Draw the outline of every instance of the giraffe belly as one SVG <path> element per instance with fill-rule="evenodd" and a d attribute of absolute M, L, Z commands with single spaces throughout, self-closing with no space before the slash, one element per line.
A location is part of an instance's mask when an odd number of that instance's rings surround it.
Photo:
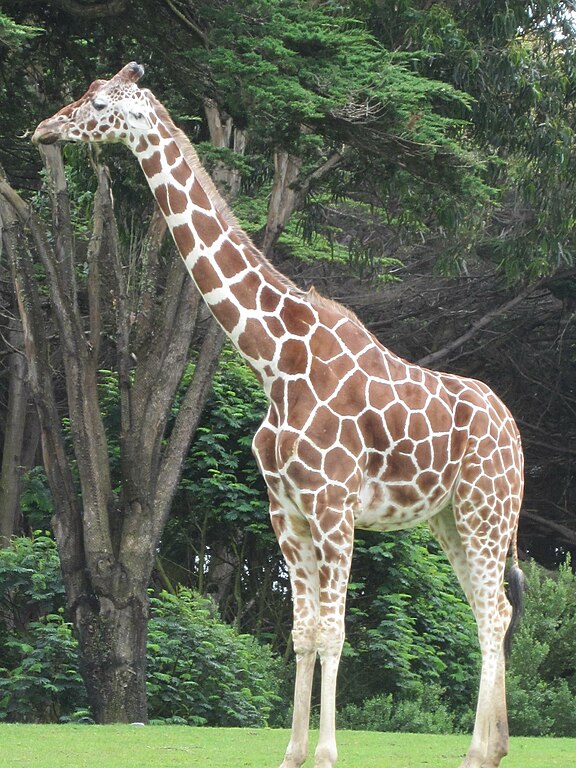
<path fill-rule="evenodd" d="M 398 530 L 413 527 L 424 522 L 438 513 L 448 505 L 452 495 L 451 490 L 438 489 L 433 493 L 426 495 L 413 483 L 387 483 L 377 479 L 368 479 L 360 492 L 360 502 L 358 511 L 355 517 L 355 526 L 359 529 L 385 531 Z"/>

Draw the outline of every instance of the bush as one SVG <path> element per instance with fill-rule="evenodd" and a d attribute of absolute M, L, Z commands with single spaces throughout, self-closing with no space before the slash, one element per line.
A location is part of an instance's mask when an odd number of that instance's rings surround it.
<path fill-rule="evenodd" d="M 272 708 L 277 703 L 279 683 L 274 671 L 276 663 L 268 646 L 258 644 L 254 638 L 240 634 L 219 619 L 212 602 L 197 596 L 188 589 L 180 589 L 177 595 L 165 593 L 151 599 L 151 618 L 149 624 L 148 669 L 149 714 L 151 718 L 164 721 L 227 726 L 256 726 L 265 724 Z M 48 536 L 40 533 L 33 539 L 15 539 L 10 547 L 0 550 L 0 715 L 0 721 L 37 722 L 56 722 L 79 718 L 86 714 L 87 696 L 78 668 L 77 647 L 71 625 L 64 620 L 64 594 L 55 542 Z"/>
<path fill-rule="evenodd" d="M 73 718 L 76 710 L 87 707 L 87 698 L 84 685 L 78 670 L 77 653 L 77 643 L 73 637 L 71 625 L 64 621 L 61 614 L 48 614 L 39 621 L 29 623 L 24 634 L 15 636 L 6 643 L 12 658 L 17 660 L 9 669 L 5 667 L 0 668 L 0 721 L 37 723 L 56 722 Z"/>
<path fill-rule="evenodd" d="M 279 681 L 274 671 L 276 663 L 268 646 L 259 644 L 252 636 L 238 634 L 216 616 L 213 602 L 181 587 L 176 596 L 163 591 L 160 596 L 151 600 L 151 619 L 149 625 L 148 664 L 148 693 L 149 713 L 151 718 L 195 724 L 226 726 L 263 726 L 278 698 Z"/>
<path fill-rule="evenodd" d="M 454 732 L 455 728 L 454 718 L 442 700 L 443 690 L 436 685 L 419 685 L 406 696 L 395 698 L 391 694 L 374 697 L 366 700 L 360 707 L 352 704 L 343 708 L 338 717 L 338 727 L 356 730 L 444 734 Z"/>
<path fill-rule="evenodd" d="M 525 568 L 529 587 L 527 592 L 525 613 L 513 641 L 507 681 L 510 729 L 513 734 L 534 736 L 549 735 L 575 737 L 576 733 L 576 577 L 572 571 L 569 560 L 556 572 L 551 574 L 532 562 Z"/>

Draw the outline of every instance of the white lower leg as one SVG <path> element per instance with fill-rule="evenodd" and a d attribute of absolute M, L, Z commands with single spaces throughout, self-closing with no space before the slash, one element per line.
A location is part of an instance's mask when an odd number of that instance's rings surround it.
<path fill-rule="evenodd" d="M 303 652 L 297 653 L 297 664 L 294 694 L 292 725 L 291 737 L 286 752 L 284 760 L 280 768 L 300 768 L 306 759 L 308 750 L 308 738 L 311 694 L 316 654 L 315 650 L 310 649 Z"/>
<path fill-rule="evenodd" d="M 338 670 L 343 642 L 343 638 L 339 640 L 336 632 L 336 638 L 332 637 L 320 650 L 322 669 L 321 705 L 319 739 L 315 754 L 314 768 L 332 768 L 336 762 L 337 758 L 336 733 L 336 691 Z"/>

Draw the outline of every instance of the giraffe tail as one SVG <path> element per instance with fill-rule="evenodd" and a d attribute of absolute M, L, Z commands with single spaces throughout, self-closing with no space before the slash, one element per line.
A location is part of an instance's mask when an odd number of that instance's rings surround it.
<path fill-rule="evenodd" d="M 518 556 L 517 543 L 515 539 L 512 546 L 512 553 L 513 563 L 508 572 L 507 585 L 507 596 L 512 608 L 512 613 L 511 620 L 504 639 L 504 648 L 506 657 L 510 655 L 512 637 L 522 617 L 524 604 L 524 593 L 527 587 L 526 578 L 519 565 Z"/>

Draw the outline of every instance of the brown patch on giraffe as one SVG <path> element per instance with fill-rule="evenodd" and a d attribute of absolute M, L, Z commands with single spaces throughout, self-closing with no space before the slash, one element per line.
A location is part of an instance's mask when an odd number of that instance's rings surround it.
<path fill-rule="evenodd" d="M 322 488 L 326 483 L 326 479 L 323 474 L 318 471 L 311 469 L 298 460 L 292 460 L 289 465 L 286 471 L 287 475 L 297 488 L 306 488 L 312 491 L 316 491 Z"/>
<path fill-rule="evenodd" d="M 394 503 L 401 507 L 408 507 L 413 506 L 422 501 L 419 491 L 411 485 L 390 485 L 389 488 L 390 497 Z"/>
<path fill-rule="evenodd" d="M 276 349 L 276 343 L 268 334 L 260 321 L 250 317 L 246 322 L 245 328 L 238 338 L 238 344 L 242 352 L 246 355 L 254 359 L 260 359 L 271 360 Z"/>
<path fill-rule="evenodd" d="M 157 146 L 160 144 L 160 138 L 158 135 L 154 134 L 150 134 L 148 137 L 150 144 Z"/>
<path fill-rule="evenodd" d="M 299 440 L 297 450 L 298 458 L 308 467 L 312 469 L 319 470 L 321 466 L 322 458 L 321 452 L 307 440 L 303 438 Z"/>
<path fill-rule="evenodd" d="M 161 137 L 165 139 L 171 138 L 173 136 L 172 135 L 168 129 L 160 122 L 159 121 L 158 127 L 158 131 Z"/>
<path fill-rule="evenodd" d="M 331 370 L 336 377 L 341 380 L 354 368 L 354 361 L 347 355 L 343 354 L 329 364 Z M 363 377 L 365 377 L 365 373 L 358 371 L 356 375 Z"/>
<path fill-rule="evenodd" d="M 285 386 L 284 381 L 278 378 L 272 383 L 271 390 L 271 398 L 280 410 L 282 411 L 283 400 L 284 396 Z M 283 416 L 282 412 L 280 415 Z"/>
<path fill-rule="evenodd" d="M 160 151 L 156 150 L 150 157 L 142 160 L 141 163 L 144 172 L 147 177 L 150 178 L 161 172 L 162 168 L 161 155 Z"/>
<path fill-rule="evenodd" d="M 280 316 L 288 332 L 293 335 L 300 336 L 304 336 L 308 334 L 311 326 L 315 323 L 315 318 L 314 314 L 308 305 L 301 301 L 296 301 L 290 298 L 286 298 L 280 314 Z"/>
<path fill-rule="evenodd" d="M 454 412 L 454 421 L 455 425 L 461 427 L 469 424 L 472 420 L 473 415 L 474 411 L 470 403 L 465 402 L 461 402 L 456 405 Z"/>
<path fill-rule="evenodd" d="M 320 325 L 314 332 L 310 340 L 310 348 L 312 355 L 319 358 L 320 360 L 325 361 L 332 359 L 341 353 L 343 350 L 341 342 L 334 333 L 325 328 Z"/>
<path fill-rule="evenodd" d="M 335 396 L 329 402 L 331 409 L 342 416 L 355 416 L 365 408 L 366 402 L 365 394 L 367 379 L 365 374 L 361 371 L 357 370 L 345 380 Z M 340 379 L 339 373 L 334 371 L 335 375 Z"/>
<path fill-rule="evenodd" d="M 445 435 L 434 435 L 432 438 L 432 444 L 433 456 L 432 467 L 435 471 L 442 472 L 446 466 L 449 460 L 448 449 L 448 443 L 449 437 Z"/>
<path fill-rule="evenodd" d="M 212 308 L 218 320 L 226 330 L 231 331 L 238 324 L 240 317 L 240 313 L 237 307 L 229 299 L 225 299 L 212 307 Z"/>
<path fill-rule="evenodd" d="M 149 145 L 148 141 L 147 141 L 146 137 L 142 136 L 141 136 L 136 146 L 135 151 L 137 153 L 142 153 L 146 151 Z"/>
<path fill-rule="evenodd" d="M 231 293 L 236 297 L 243 308 L 253 310 L 257 308 L 257 293 L 261 283 L 261 278 L 256 272 L 249 272 L 242 280 L 234 284 L 230 289 Z"/>
<path fill-rule="evenodd" d="M 385 421 L 393 442 L 395 442 L 405 437 L 408 429 L 408 413 L 406 408 L 402 403 L 396 402 L 390 405 L 386 410 L 384 414 Z"/>
<path fill-rule="evenodd" d="M 168 200 L 170 208 L 173 214 L 179 214 L 185 212 L 188 206 L 188 198 L 186 193 L 173 186 L 168 186 Z"/>
<path fill-rule="evenodd" d="M 326 400 L 332 395 L 338 386 L 339 380 L 329 366 L 322 362 L 319 358 L 313 357 L 311 361 L 309 378 L 313 388 L 317 394 L 319 399 Z"/>
<path fill-rule="evenodd" d="M 197 179 L 195 179 L 192 186 L 191 193 L 191 198 L 195 205 L 202 208 L 206 210 L 211 210 L 213 206 L 208 196 L 203 188 Z"/>
<path fill-rule="evenodd" d="M 260 305 L 263 312 L 274 312 L 279 304 L 281 296 L 278 292 L 265 285 L 260 294 Z"/>
<path fill-rule="evenodd" d="M 468 441 L 469 436 L 467 429 L 453 429 L 450 436 L 450 457 L 452 461 L 460 460 L 464 454 Z"/>
<path fill-rule="evenodd" d="M 182 186 L 184 187 L 192 175 L 192 171 L 183 157 L 180 161 L 171 172 L 172 177 Z"/>
<path fill-rule="evenodd" d="M 237 247 L 236 247 L 226 239 L 222 244 L 218 252 L 218 257 L 219 265 L 225 277 L 230 278 L 242 272 L 247 266 L 246 260 Z"/>
<path fill-rule="evenodd" d="M 207 293 L 212 290 L 222 287 L 222 282 L 218 274 L 209 259 L 203 255 L 198 258 L 193 268 L 193 272 L 194 278 L 198 285 L 202 293 Z"/>
<path fill-rule="evenodd" d="M 386 465 L 383 475 L 383 481 L 390 482 L 407 479 L 415 474 L 415 466 L 412 459 L 412 455 L 399 450 L 396 446 L 393 451 L 387 456 Z"/>
<path fill-rule="evenodd" d="M 369 384 L 368 393 L 370 405 L 377 410 L 382 410 L 390 401 L 393 396 L 391 388 L 389 384 L 372 380 Z"/>
<path fill-rule="evenodd" d="M 336 329 L 336 333 L 343 342 L 346 349 L 353 354 L 357 354 L 367 347 L 371 342 L 370 336 L 364 328 L 349 320 Z"/>
<path fill-rule="evenodd" d="M 170 211 L 168 201 L 168 192 L 167 187 L 164 183 L 155 188 L 154 193 L 156 199 L 159 206 L 162 211 L 166 216 L 170 214 Z"/>
<path fill-rule="evenodd" d="M 86 130 L 90 132 L 91 132 L 96 128 L 97 124 L 97 123 L 96 119 L 92 118 L 87 122 L 86 126 Z"/>
<path fill-rule="evenodd" d="M 286 331 L 284 326 L 277 317 L 267 317 L 263 319 L 274 337 L 279 338 L 285 335 Z"/>
<path fill-rule="evenodd" d="M 420 473 L 417 477 L 417 483 L 422 493 L 428 496 L 434 487 L 438 485 L 439 479 L 440 479 L 438 474 L 430 470 L 427 470 Z"/>
<path fill-rule="evenodd" d="M 324 465 L 324 472 L 330 479 L 343 482 L 353 474 L 356 464 L 352 457 L 340 447 L 335 447 L 329 451 L 325 458 Z"/>
<path fill-rule="evenodd" d="M 428 392 L 425 388 L 409 382 L 397 385 L 397 394 L 398 398 L 407 404 L 411 410 L 416 411 L 424 409 L 428 400 Z"/>
<path fill-rule="evenodd" d="M 489 419 L 488 414 L 484 411 L 480 411 L 475 414 L 471 426 L 471 433 L 475 435 L 480 435 L 484 434 L 488 431 L 489 423 Z"/>
<path fill-rule="evenodd" d="M 308 351 L 306 346 L 303 341 L 293 339 L 289 339 L 282 345 L 278 365 L 279 370 L 289 375 L 301 374 L 305 372 L 307 368 L 308 356 Z"/>
<path fill-rule="evenodd" d="M 414 452 L 414 456 L 418 467 L 425 468 L 431 466 L 433 458 L 432 450 L 430 442 L 426 440 L 419 443 L 417 445 Z"/>
<path fill-rule="evenodd" d="M 294 429 L 302 429 L 317 403 L 317 398 L 306 381 L 301 379 L 288 381 L 287 387 L 288 412 L 287 417 L 290 424 Z"/>
<path fill-rule="evenodd" d="M 293 565 L 297 564 L 301 560 L 300 549 L 298 542 L 292 539 L 285 539 L 280 542 L 282 553 L 287 562 Z"/>
<path fill-rule="evenodd" d="M 193 233 L 188 225 L 183 224 L 177 226 L 172 229 L 172 233 L 180 252 L 184 257 L 188 254 L 191 253 L 195 246 L 195 239 Z"/>
<path fill-rule="evenodd" d="M 416 412 L 414 413 L 410 413 L 408 423 L 408 433 L 411 439 L 416 442 L 425 439 L 429 434 L 430 428 L 427 420 L 421 412 Z"/>
<path fill-rule="evenodd" d="M 368 455 L 366 467 L 366 471 L 369 477 L 379 477 L 381 473 L 382 469 L 384 465 L 384 455 L 379 452 L 370 452 Z"/>
<path fill-rule="evenodd" d="M 201 240 L 209 247 L 219 238 L 223 230 L 216 216 L 209 216 L 195 209 L 192 214 L 192 218 L 193 226 L 197 232 Z"/>
<path fill-rule="evenodd" d="M 175 141 L 171 141 L 165 145 L 164 150 L 165 157 L 167 161 L 169 166 L 174 165 L 177 159 L 181 157 L 181 153 L 179 147 Z"/>
<path fill-rule="evenodd" d="M 360 455 L 364 447 L 359 434 L 355 419 L 348 418 L 341 421 L 341 442 L 346 445 L 349 450 L 353 455 L 358 456 Z"/>
<path fill-rule="evenodd" d="M 390 444 L 389 436 L 384 427 L 381 414 L 373 410 L 369 410 L 359 416 L 358 421 L 358 427 L 362 436 L 363 441 L 367 448 L 382 452 L 388 448 Z"/>
<path fill-rule="evenodd" d="M 366 371 L 370 372 L 372 376 L 378 376 L 387 379 L 388 377 L 388 372 L 386 367 L 382 349 L 374 344 L 368 348 L 363 353 L 359 355 L 358 360 L 359 365 Z"/>
<path fill-rule="evenodd" d="M 312 423 L 308 431 L 309 438 L 321 449 L 332 447 L 335 443 L 337 438 L 339 426 L 339 418 L 324 406 L 320 406 L 315 415 Z"/>
<path fill-rule="evenodd" d="M 321 530 L 326 533 L 338 527 L 342 521 L 342 513 L 337 509 L 330 507 L 324 507 L 318 516 L 318 524 Z"/>

